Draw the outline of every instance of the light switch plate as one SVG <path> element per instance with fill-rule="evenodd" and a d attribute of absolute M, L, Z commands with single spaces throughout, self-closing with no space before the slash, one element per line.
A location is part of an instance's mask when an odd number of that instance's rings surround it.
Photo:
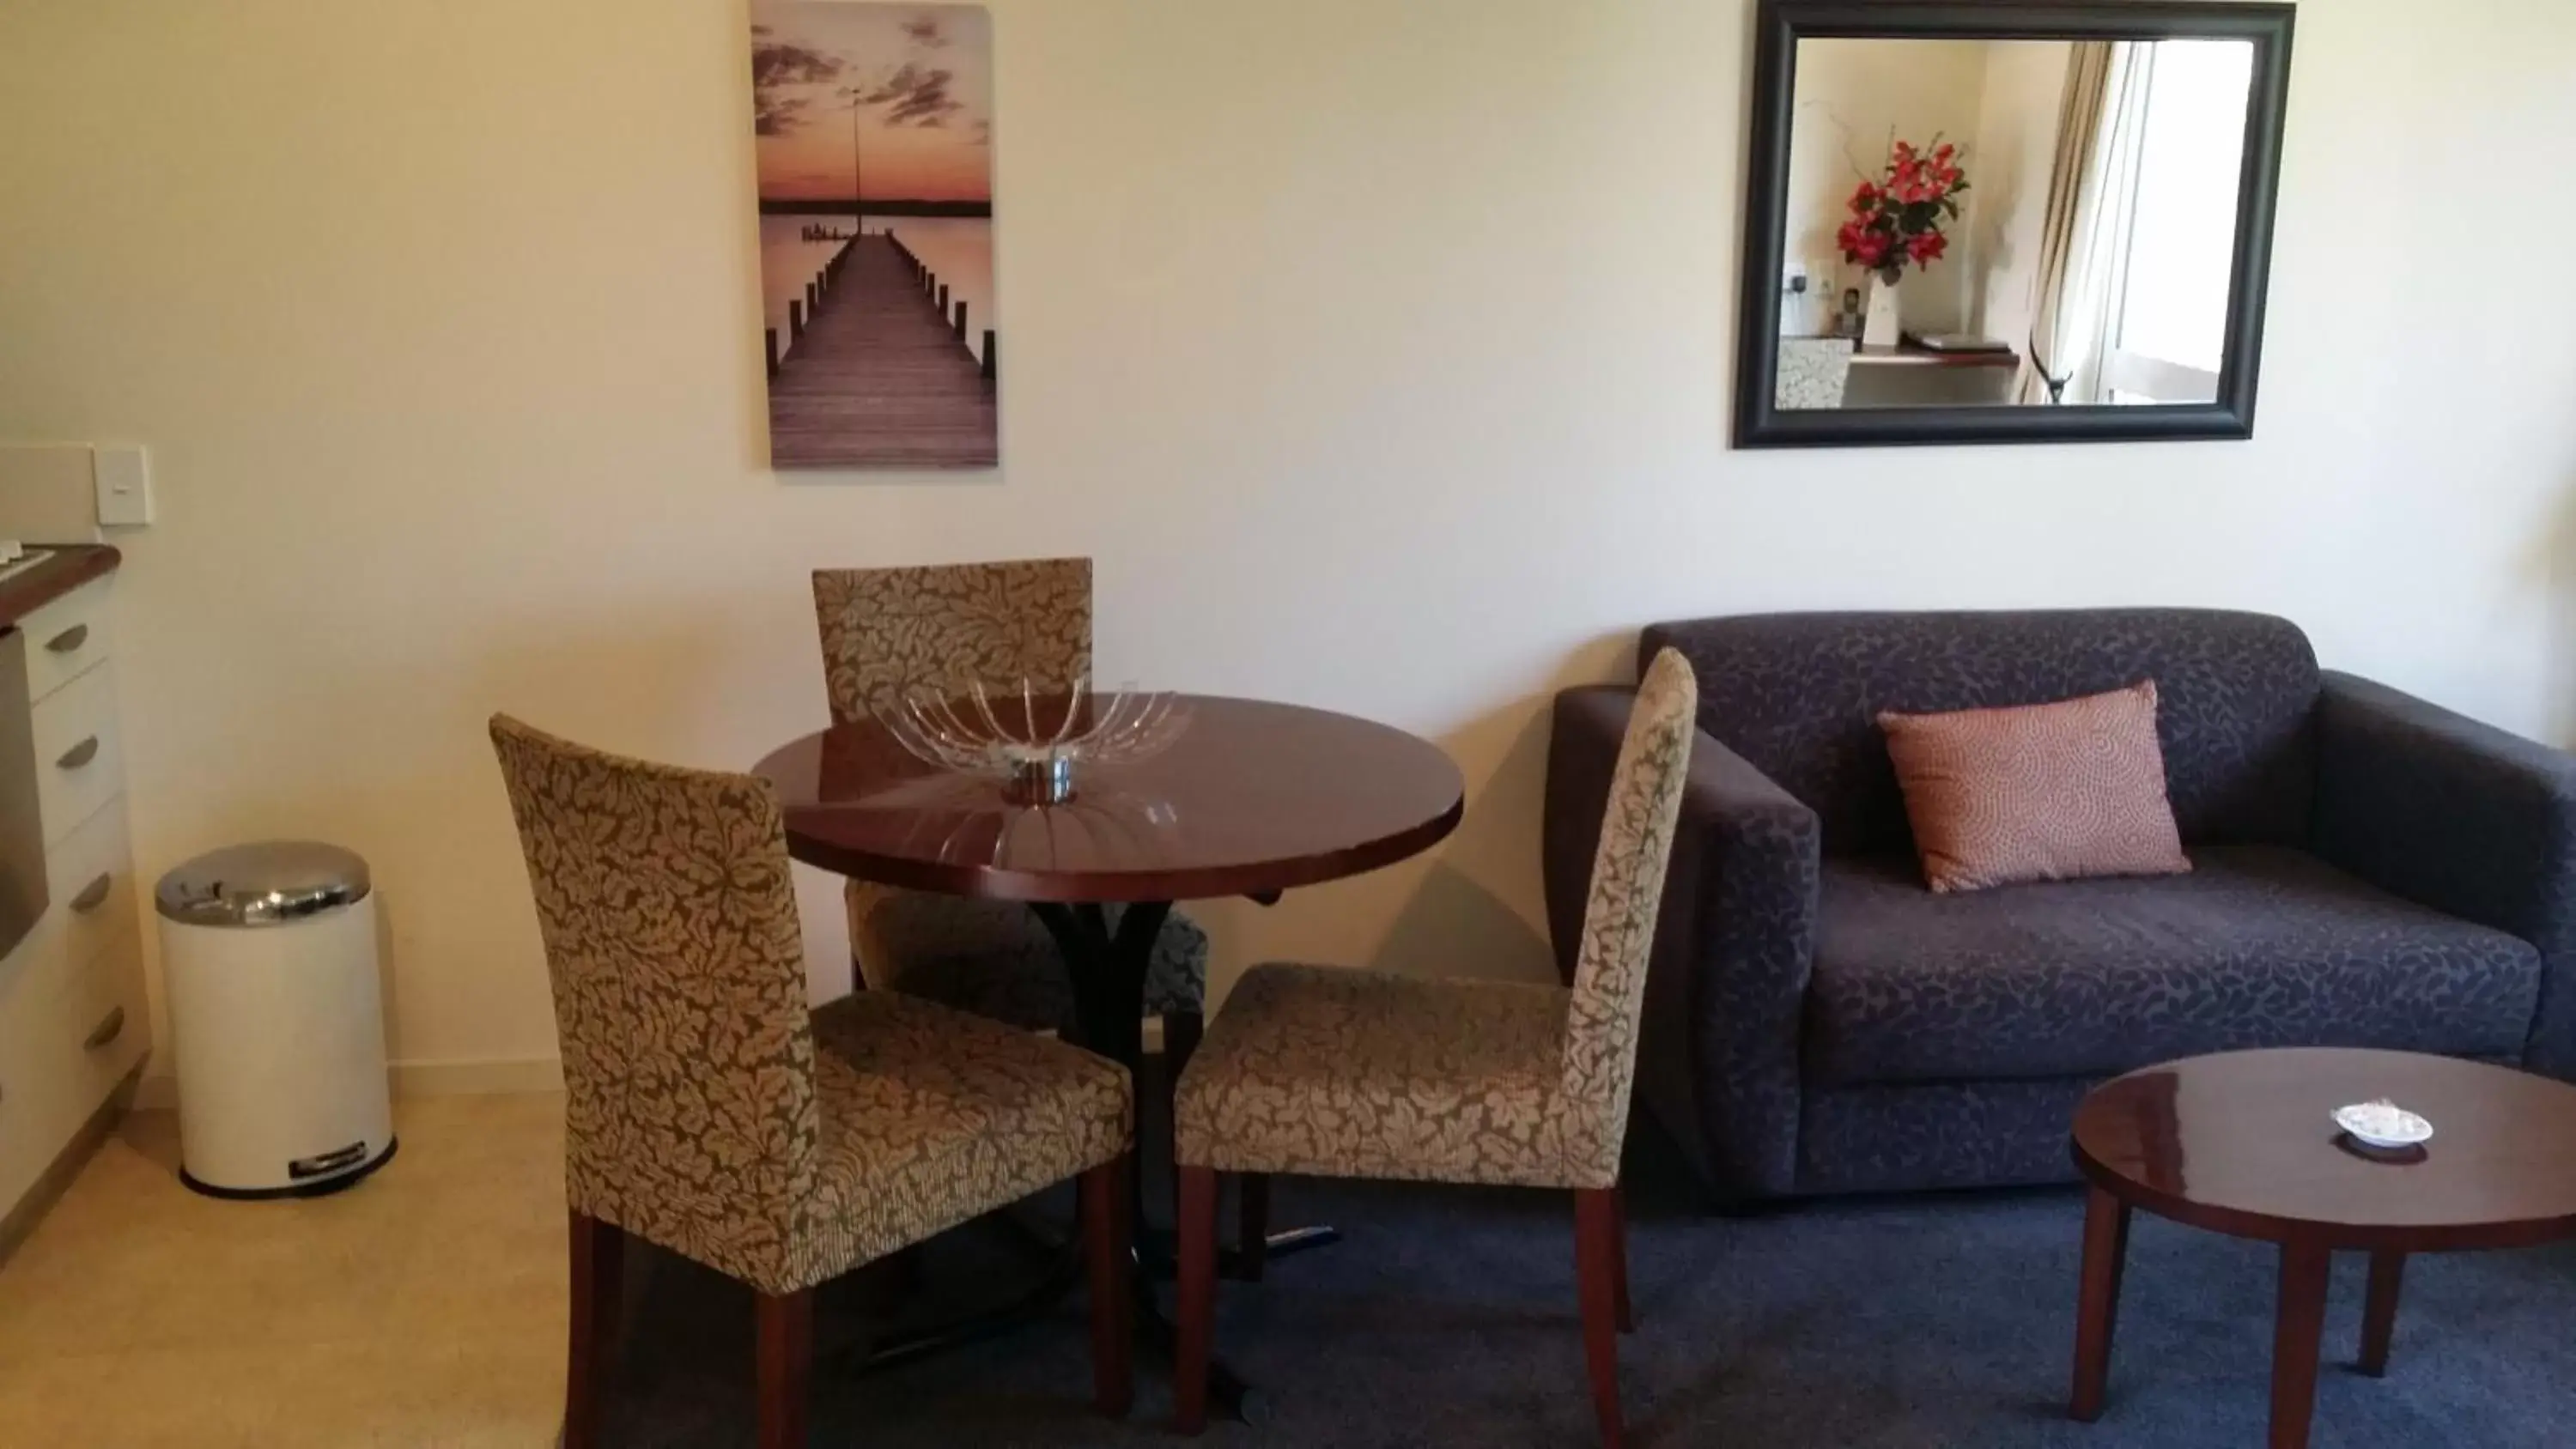
<path fill-rule="evenodd" d="M 146 526 L 153 522 L 154 512 L 147 453 L 141 444 L 99 444 L 92 448 L 93 471 L 99 523 L 112 527 Z"/>

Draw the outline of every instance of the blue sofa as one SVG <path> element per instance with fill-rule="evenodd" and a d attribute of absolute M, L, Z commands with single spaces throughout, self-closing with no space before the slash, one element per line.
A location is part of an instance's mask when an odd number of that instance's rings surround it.
<path fill-rule="evenodd" d="M 2576 1079 L 2576 759 L 2362 679 L 2320 670 L 2304 634 L 2280 618 L 2191 609 L 2002 613 L 1787 614 L 1658 624 L 1644 632 L 1641 659 L 1673 646 L 1695 665 L 1701 694 L 1699 733 L 1650 978 L 1636 1095 L 1725 1199 L 2042 1183 L 2072 1178 L 2065 1133 L 2078 1098 L 2105 1077 L 2182 1055 L 2268 1046 L 2348 1044 L 2502 1061 Z M 2193 874 L 2042 884 L 1941 897 L 1925 889 L 1875 713 L 2031 704 L 2109 690 L 2156 680 L 2169 790 Z M 1561 965 L 1569 967 L 1606 786 L 1628 710 L 1628 690 L 1591 687 L 1558 697 L 1550 753 L 1544 845 L 1549 914 Z"/>

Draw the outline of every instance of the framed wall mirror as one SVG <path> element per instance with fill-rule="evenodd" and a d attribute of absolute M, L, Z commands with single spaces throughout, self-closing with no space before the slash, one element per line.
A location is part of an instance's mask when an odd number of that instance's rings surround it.
<path fill-rule="evenodd" d="M 2249 438 L 2252 434 L 2293 23 L 2290 4 L 2117 0 L 1765 0 L 1759 9 L 1735 417 L 1738 447 L 1843 446 L 1982 442 Z"/>

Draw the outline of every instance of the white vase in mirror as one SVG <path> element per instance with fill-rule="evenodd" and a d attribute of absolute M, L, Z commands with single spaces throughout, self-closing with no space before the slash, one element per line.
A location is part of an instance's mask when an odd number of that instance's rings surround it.
<path fill-rule="evenodd" d="M 1863 346 L 1874 349 L 1893 349 L 1899 345 L 1901 337 L 1901 282 L 1890 282 L 1874 274 L 1870 280 Z"/>

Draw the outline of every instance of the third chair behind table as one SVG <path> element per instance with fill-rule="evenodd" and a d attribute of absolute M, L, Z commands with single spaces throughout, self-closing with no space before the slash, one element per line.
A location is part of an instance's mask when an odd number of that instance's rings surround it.
<path fill-rule="evenodd" d="M 1092 563 L 1087 557 L 913 567 L 816 571 L 813 584 L 830 708 L 836 725 L 869 718 L 870 705 L 906 688 L 952 682 L 1068 684 L 1092 671 Z M 855 968 L 869 989 L 901 991 L 1030 1030 L 1073 1033 L 1075 1008 L 1064 959 L 1053 937 L 1024 904 L 940 895 L 851 880 L 845 888 Z M 1177 912 L 1164 923 L 1148 966 L 1144 1010 L 1164 1022 L 1167 1071 L 1174 1077 L 1201 1035 L 1209 939 L 1200 927 Z M 1113 930 L 1120 909 L 1106 912 Z"/>

